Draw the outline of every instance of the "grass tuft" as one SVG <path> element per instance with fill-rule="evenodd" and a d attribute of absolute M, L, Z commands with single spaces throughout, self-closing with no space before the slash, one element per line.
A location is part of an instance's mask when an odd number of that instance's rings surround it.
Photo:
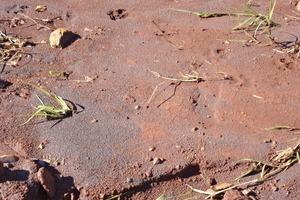
<path fill-rule="evenodd" d="M 47 120 L 62 119 L 70 116 L 73 114 L 74 110 L 71 109 L 63 99 L 63 98 L 47 91 L 35 85 L 26 82 L 22 82 L 38 90 L 43 93 L 49 97 L 50 97 L 54 104 L 52 105 L 45 105 L 38 95 L 37 97 L 41 104 L 36 107 L 35 106 L 36 112 L 32 114 L 24 115 L 22 116 L 30 116 L 28 120 L 23 123 L 22 125 L 26 124 L 35 117 L 42 116 L 46 118 Z"/>
<path fill-rule="evenodd" d="M 194 12 L 186 10 L 180 9 L 171 9 L 173 10 L 197 15 L 201 18 L 213 18 L 211 17 L 234 16 L 240 18 L 240 17 L 245 18 L 240 24 L 233 28 L 233 31 L 237 31 L 241 30 L 244 32 L 251 32 L 252 34 L 245 33 L 247 34 L 245 35 L 250 35 L 250 36 L 253 40 L 257 42 L 257 38 L 256 40 L 257 35 L 266 34 L 267 34 L 269 38 L 273 41 L 274 41 L 274 37 L 272 36 L 271 31 L 274 28 L 280 26 L 272 20 L 273 18 L 274 13 L 276 5 L 276 0 L 270 0 L 269 8 L 267 14 L 262 14 L 255 10 L 252 6 L 252 4 L 248 2 L 246 5 L 246 9 L 243 12 L 231 13 L 203 12 Z"/>
<path fill-rule="evenodd" d="M 279 173 L 285 171 L 293 165 L 300 162 L 300 142 L 294 148 L 290 147 L 286 149 L 278 151 L 271 157 L 269 163 L 256 160 L 252 159 L 245 159 L 241 161 L 253 164 L 252 168 L 245 172 L 241 175 L 235 179 L 235 181 L 239 180 L 244 177 L 256 174 L 260 174 L 257 178 L 246 182 L 234 184 L 232 186 L 219 190 L 214 190 L 210 189 L 205 191 L 200 189 L 193 188 L 191 185 L 186 185 L 195 192 L 202 194 L 207 195 L 206 199 L 212 199 L 218 197 L 222 197 L 226 191 L 237 188 L 243 187 L 245 188 L 253 186 L 264 183 L 264 182 L 269 180 Z"/>

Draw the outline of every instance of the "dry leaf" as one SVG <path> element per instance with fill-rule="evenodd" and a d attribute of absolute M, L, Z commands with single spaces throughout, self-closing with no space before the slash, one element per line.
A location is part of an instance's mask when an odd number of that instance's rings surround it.
<path fill-rule="evenodd" d="M 40 12 L 42 12 L 46 10 L 47 8 L 47 6 L 45 5 L 37 5 L 35 9 L 35 11 Z"/>
<path fill-rule="evenodd" d="M 57 29 L 51 33 L 49 38 L 50 46 L 53 48 L 62 47 L 61 43 L 63 35 L 69 32 L 67 29 L 61 28 L 59 28 Z"/>

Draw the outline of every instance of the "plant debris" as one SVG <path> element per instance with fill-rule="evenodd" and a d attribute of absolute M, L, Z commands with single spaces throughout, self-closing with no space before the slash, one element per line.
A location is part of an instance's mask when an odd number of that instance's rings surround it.
<path fill-rule="evenodd" d="M 62 80 L 69 79 L 69 76 L 74 72 L 72 71 L 63 71 L 53 70 L 49 70 L 48 73 L 53 77 L 57 78 L 58 80 Z"/>
<path fill-rule="evenodd" d="M 300 130 L 300 128 L 287 126 L 272 126 L 274 127 L 270 127 L 263 129 L 267 131 L 284 130 L 292 131 L 296 130 Z"/>
<path fill-rule="evenodd" d="M 14 67 L 18 65 L 18 63 L 21 59 L 23 54 L 25 54 L 25 52 L 21 48 L 30 45 L 34 45 L 33 43 L 10 36 L 9 36 L 4 33 L 0 31 L 0 65 L 2 65 L 2 70 L 1 68 L 0 73 L 2 73 L 6 65 L 8 65 Z"/>
<path fill-rule="evenodd" d="M 35 117 L 40 116 L 46 117 L 47 120 L 62 119 L 70 116 L 76 111 L 72 109 L 71 109 L 63 99 L 63 98 L 47 91 L 35 85 L 29 83 L 23 82 L 26 84 L 40 91 L 48 96 L 54 101 L 56 105 L 45 105 L 38 95 L 37 97 L 41 104 L 34 108 L 38 111 L 32 114 L 29 114 L 30 118 L 21 125 L 23 125 L 27 124 L 31 119 Z M 29 116 L 27 115 L 21 115 L 24 116 Z"/>
<path fill-rule="evenodd" d="M 286 170 L 296 163 L 300 163 L 300 142 L 293 148 L 290 147 L 284 150 L 277 151 L 270 159 L 270 163 L 255 160 L 251 159 L 243 159 L 243 161 L 254 164 L 251 168 L 235 179 L 238 180 L 244 177 L 256 174 L 261 174 L 258 178 L 245 182 L 236 184 L 227 183 L 221 184 L 215 190 L 211 189 L 205 190 L 196 189 L 189 185 L 186 185 L 190 188 L 195 192 L 207 195 L 206 199 L 211 199 L 223 196 L 225 192 L 236 188 L 245 187 L 245 188 L 257 185 L 269 180 L 277 174 L 281 172 Z"/>
<path fill-rule="evenodd" d="M 206 12 L 194 12 L 186 10 L 178 9 L 172 9 L 180 12 L 184 12 L 197 15 L 201 18 L 210 18 L 214 17 L 231 16 L 247 18 L 245 20 L 240 23 L 239 24 L 239 25 L 232 29 L 235 31 L 239 30 L 243 30 L 245 32 L 249 32 L 249 31 L 253 33 L 254 34 L 250 35 L 252 39 L 257 42 L 256 37 L 257 35 L 262 34 L 267 34 L 272 41 L 274 41 L 274 38 L 271 33 L 272 28 L 277 27 L 280 25 L 278 24 L 273 21 L 272 20 L 276 4 L 276 0 L 270 0 L 270 3 L 268 13 L 264 15 L 256 11 L 252 8 L 252 4 L 246 4 L 246 10 L 242 12 L 238 13 L 228 13 Z"/>
<path fill-rule="evenodd" d="M 178 78 L 172 78 L 160 75 L 159 73 L 154 71 L 148 70 L 150 72 L 159 78 L 161 78 L 167 80 L 173 81 L 186 82 L 200 82 L 210 80 L 229 80 L 230 78 L 227 73 L 221 72 L 215 73 L 217 74 L 221 74 L 222 76 L 209 77 L 205 77 L 199 76 L 199 73 L 193 70 L 191 74 L 182 74 L 180 71 L 180 77 Z"/>

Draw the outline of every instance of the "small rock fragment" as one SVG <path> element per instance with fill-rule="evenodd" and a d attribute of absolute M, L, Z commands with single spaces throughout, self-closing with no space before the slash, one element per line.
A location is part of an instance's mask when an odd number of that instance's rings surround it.
<path fill-rule="evenodd" d="M 274 184 L 272 182 L 270 185 L 272 190 L 276 192 L 277 191 L 280 189 Z"/>
<path fill-rule="evenodd" d="M 194 132 L 200 129 L 197 127 L 193 127 L 192 130 L 192 132 Z"/>
<path fill-rule="evenodd" d="M 149 152 L 151 152 L 155 150 L 156 149 L 153 145 L 153 147 L 149 147 Z"/>
<path fill-rule="evenodd" d="M 134 109 L 136 110 L 140 110 L 141 108 L 141 106 L 137 105 L 136 105 Z"/>
<path fill-rule="evenodd" d="M 45 5 L 37 5 L 35 9 L 35 11 L 40 12 L 42 12 L 46 10 L 47 8 L 47 6 Z"/>
<path fill-rule="evenodd" d="M 41 167 L 38 171 L 37 175 L 38 179 L 45 191 L 46 191 L 49 198 L 53 198 L 55 195 L 55 179 L 52 175 L 45 167 Z"/>
<path fill-rule="evenodd" d="M 53 165 L 58 166 L 60 165 L 60 162 L 59 161 L 55 161 L 54 160 Z"/>
<path fill-rule="evenodd" d="M 275 147 L 276 149 L 277 143 L 276 141 L 272 141 L 271 147 L 274 149 Z"/>
<path fill-rule="evenodd" d="M 155 157 L 152 162 L 153 162 L 154 166 L 156 164 L 161 164 L 163 161 L 163 159 L 156 157 Z"/>
<path fill-rule="evenodd" d="M 97 123 L 99 121 L 96 119 L 92 119 L 91 123 Z"/>
<path fill-rule="evenodd" d="M 132 183 L 133 181 L 133 179 L 131 178 L 127 178 L 126 181 L 128 183 Z"/>
<path fill-rule="evenodd" d="M 244 195 L 247 195 L 251 193 L 253 191 L 249 188 L 245 189 L 241 191 Z"/>
<path fill-rule="evenodd" d="M 49 142 L 48 140 L 45 140 L 43 141 L 39 144 L 38 149 L 44 149 L 46 144 L 50 143 Z"/>
<path fill-rule="evenodd" d="M 64 28 L 59 28 L 52 32 L 51 33 L 49 39 L 50 46 L 53 48 L 58 48 L 58 47 L 62 49 L 68 46 L 73 42 L 80 38 L 80 36 Z"/>
<path fill-rule="evenodd" d="M 18 92 L 20 93 L 16 95 L 18 95 L 22 98 L 26 98 L 25 99 L 29 96 L 30 92 L 30 91 L 28 87 L 24 87 L 26 88 L 21 88 L 20 92 Z"/>
<path fill-rule="evenodd" d="M 61 28 L 56 29 L 55 31 L 51 32 L 49 39 L 50 45 L 53 48 L 61 47 L 61 40 L 64 34 L 70 31 L 66 30 L 68 29 Z"/>
<path fill-rule="evenodd" d="M 145 173 L 146 177 L 152 177 L 153 173 L 152 175 L 152 170 L 147 170 Z"/>

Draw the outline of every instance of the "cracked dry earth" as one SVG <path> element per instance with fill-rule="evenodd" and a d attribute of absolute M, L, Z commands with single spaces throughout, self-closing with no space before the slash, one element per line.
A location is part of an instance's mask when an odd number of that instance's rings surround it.
<path fill-rule="evenodd" d="M 182 9 L 193 11 L 224 12 L 240 12 L 248 1 L 232 0 L 189 0 L 111 1 L 103 0 L 34 2 L 27 0 L 1 0 L 0 25 L 2 33 L 29 41 L 37 45 L 22 48 L 24 54 L 16 67 L 5 66 L 1 74 L 0 113 L 0 154 L 1 158 L 0 199 L 100 199 L 123 193 L 120 199 L 155 199 L 164 193 L 168 199 L 205 199 L 205 195 L 190 192 L 186 184 L 199 189 L 206 190 L 219 183 L 230 182 L 251 166 L 237 162 L 247 157 L 265 161 L 275 151 L 295 146 L 299 141 L 299 134 L 282 130 L 267 132 L 264 128 L 279 125 L 299 127 L 299 77 L 300 67 L 296 54 L 279 53 L 277 44 L 271 43 L 266 35 L 258 35 L 259 44 L 249 42 L 249 37 L 243 33 L 230 31 L 240 20 L 229 16 L 202 19 L 195 15 L 173 10 Z M 224 195 L 224 199 L 300 199 L 299 165 L 297 164 L 267 182 L 247 189 L 232 190 Z M 39 102 L 36 96 L 39 92 L 23 83 L 22 80 L 37 85 L 74 103 L 80 109 L 73 116 L 59 121 L 48 121 L 43 118 L 35 118 L 25 125 L 19 126 L 29 118 L 20 116 L 34 112 L 34 108 Z M 295 2 L 278 1 L 273 20 L 282 25 L 271 31 L 278 44 L 292 44 L 299 35 L 299 20 Z M 81 37 L 65 48 L 51 48 L 47 41 L 52 30 L 62 27 L 70 30 Z M 155 76 L 155 72 L 163 77 L 178 78 L 181 74 L 196 74 L 203 78 L 196 82 L 180 82 Z M 257 0 L 255 9 L 267 13 L 268 1 Z M 38 4 L 47 5 L 47 9 L 41 13 L 34 10 Z M 48 70 L 63 72 L 62 78 L 50 75 Z M 39 19 L 53 19 L 46 22 Z"/>

